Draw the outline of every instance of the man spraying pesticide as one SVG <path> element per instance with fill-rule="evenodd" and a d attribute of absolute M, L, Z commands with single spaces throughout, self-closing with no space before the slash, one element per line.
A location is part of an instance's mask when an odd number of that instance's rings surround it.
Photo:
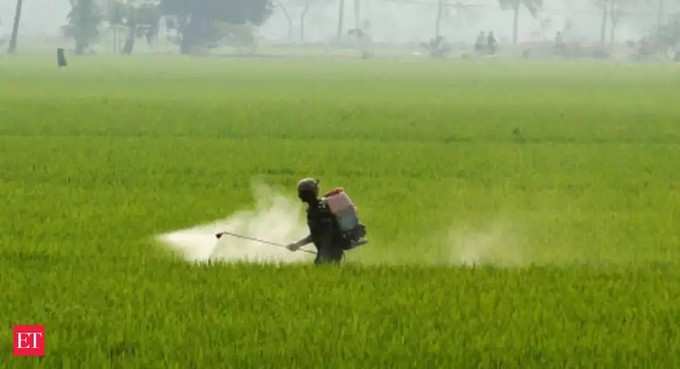
<path fill-rule="evenodd" d="M 293 252 L 298 251 L 316 254 L 315 264 L 340 263 L 344 256 L 344 252 L 367 243 L 365 226 L 359 223 L 354 205 L 349 197 L 342 188 L 337 188 L 319 198 L 319 180 L 308 178 L 299 181 L 297 188 L 299 198 L 308 205 L 307 212 L 307 221 L 310 232 L 308 236 L 297 242 L 285 245 L 227 232 L 223 232 L 216 235 L 218 239 L 226 235 L 238 238 L 245 239 L 275 247 L 284 247 Z M 315 245 L 317 253 L 299 248 L 311 243 Z"/>
<path fill-rule="evenodd" d="M 359 223 L 356 213 L 356 209 L 348 196 L 341 187 L 328 193 L 323 197 L 319 198 L 319 181 L 312 178 L 300 180 L 297 187 L 299 199 L 308 205 L 307 214 L 307 221 L 310 232 L 308 236 L 297 242 L 287 245 L 288 250 L 295 251 L 306 244 L 313 243 L 317 250 L 317 256 L 314 264 L 339 263 L 344 258 L 344 251 L 350 250 L 368 242 L 364 238 L 366 234 L 365 227 Z"/>

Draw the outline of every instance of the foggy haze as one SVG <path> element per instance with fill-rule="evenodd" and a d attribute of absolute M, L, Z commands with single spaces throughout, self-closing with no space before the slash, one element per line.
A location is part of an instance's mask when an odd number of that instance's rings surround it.
<path fill-rule="evenodd" d="M 59 34 L 59 28 L 65 24 L 67 15 L 70 9 L 70 2 L 67 0 L 25 0 L 23 4 L 21 27 L 20 29 L 22 36 L 54 36 Z M 0 35 L 6 35 L 10 34 L 14 17 L 16 2 L 15 0 L 0 0 Z"/>
<path fill-rule="evenodd" d="M 420 42 L 431 38 L 434 33 L 434 21 L 437 10 L 436 0 L 414 0 L 410 3 L 400 3 L 396 0 L 361 0 L 361 24 L 368 25 L 367 29 L 373 41 L 389 43 Z M 594 41 L 599 40 L 602 14 L 592 0 L 565 1 L 561 0 L 545 0 L 543 8 L 535 18 L 523 7 L 520 14 L 519 33 L 520 42 L 551 40 L 557 31 L 565 31 L 565 38 L 571 41 Z M 441 34 L 450 41 L 471 43 L 480 31 L 493 31 L 501 43 L 509 43 L 512 38 L 512 11 L 501 9 L 497 0 L 471 0 L 461 3 L 475 5 L 459 11 L 452 7 L 447 7 L 441 25 Z M 27 40 L 48 36 L 53 37 L 60 35 L 60 27 L 65 24 L 70 5 L 69 0 L 24 0 L 24 8 L 20 30 L 21 36 Z M 305 42 L 322 42 L 334 40 L 337 33 L 338 1 L 312 1 L 306 20 L 306 31 Z M 258 32 L 261 38 L 275 42 L 300 42 L 300 15 L 302 7 L 299 1 L 281 0 L 293 20 L 292 37 L 288 38 L 288 23 L 280 7 L 276 7 L 273 13 Z M 627 15 L 622 19 L 617 31 L 617 40 L 639 39 L 642 34 L 654 28 L 657 21 L 657 10 L 653 0 L 645 5 L 640 5 L 635 11 L 635 15 Z M 16 0 L 0 0 L 0 39 L 9 37 L 11 30 Z M 354 1 L 346 0 L 344 31 L 355 27 Z M 667 4 L 666 10 L 669 15 L 674 9 Z"/>

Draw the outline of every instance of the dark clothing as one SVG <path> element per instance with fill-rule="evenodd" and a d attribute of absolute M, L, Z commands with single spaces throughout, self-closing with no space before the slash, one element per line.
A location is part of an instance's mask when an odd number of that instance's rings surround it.
<path fill-rule="evenodd" d="M 487 43 L 488 53 L 491 54 L 495 54 L 497 46 L 497 42 L 493 34 L 494 33 L 490 33 L 487 38 Z"/>
<path fill-rule="evenodd" d="M 315 260 L 315 264 L 332 263 L 339 263 L 343 258 L 345 249 L 349 248 L 349 241 L 343 238 L 335 217 L 330 211 L 325 201 L 320 201 L 315 204 L 310 204 L 307 210 L 307 219 L 312 241 L 317 249 L 317 256 Z"/>
<path fill-rule="evenodd" d="M 66 67 L 67 65 L 66 57 L 65 56 L 64 49 L 62 48 L 58 48 L 57 51 L 57 63 L 59 67 Z"/>

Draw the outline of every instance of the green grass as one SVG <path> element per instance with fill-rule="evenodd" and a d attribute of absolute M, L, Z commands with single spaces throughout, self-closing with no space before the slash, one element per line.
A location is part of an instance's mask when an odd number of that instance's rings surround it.
<path fill-rule="evenodd" d="M 0 59 L 0 327 L 0 365 L 13 367 L 80 368 L 386 368 L 672 368 L 680 365 L 680 103 L 680 69 L 673 65 L 460 63 L 423 61 L 246 60 L 171 58 L 79 58 L 65 71 L 52 70 L 52 60 L 32 57 Z M 343 268 L 315 268 L 311 266 L 189 265 L 152 243 L 152 235 L 220 218 L 252 204 L 250 184 L 257 179 L 292 193 L 297 179 L 310 175 L 320 177 L 325 185 L 345 185 L 359 205 L 371 239 L 370 245 L 351 254 Z M 11 357 L 11 325 L 42 322 L 47 328 L 48 355 L 41 361 Z M 473 246 L 489 248 L 486 267 L 470 268 L 458 266 Z"/>

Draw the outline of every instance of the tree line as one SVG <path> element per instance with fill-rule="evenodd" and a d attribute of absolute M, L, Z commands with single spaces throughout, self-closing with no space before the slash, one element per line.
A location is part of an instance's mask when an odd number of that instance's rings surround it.
<path fill-rule="evenodd" d="M 354 13 L 354 30 L 362 28 L 361 19 L 362 0 L 70 0 L 71 9 L 68 15 L 68 22 L 63 29 L 65 35 L 75 40 L 75 52 L 81 55 L 98 39 L 100 24 L 106 21 L 113 31 L 115 52 L 132 54 L 137 38 L 146 38 L 149 43 L 157 36 L 161 18 L 166 17 L 168 27 L 176 31 L 179 51 L 184 54 L 190 54 L 216 44 L 227 35 L 235 35 L 240 31 L 232 25 L 261 25 L 276 9 L 280 10 L 287 20 L 289 39 L 293 38 L 293 16 L 290 8 L 299 8 L 300 42 L 305 40 L 305 19 L 311 7 L 337 3 L 337 38 L 341 40 L 345 31 L 347 3 L 352 2 Z M 626 16 L 633 15 L 635 10 L 641 7 L 654 8 L 658 11 L 657 29 L 654 37 L 668 43 L 679 43 L 680 15 L 666 16 L 666 8 L 673 3 L 679 4 L 680 0 L 590 0 L 602 13 L 600 40 L 602 44 L 614 42 L 617 27 Z M 512 39 L 515 44 L 519 41 L 520 11 L 524 7 L 533 17 L 537 16 L 544 6 L 544 0 L 498 0 L 499 7 L 512 12 Z M 397 3 L 429 3 L 436 7 L 436 14 L 433 20 L 435 40 L 439 38 L 443 12 L 444 8 L 461 8 L 478 6 L 471 0 L 470 4 L 451 0 L 382 0 Z M 23 0 L 16 0 L 16 8 L 8 52 L 14 53 L 17 47 Z M 118 49 L 119 41 L 124 39 L 123 48 Z"/>

